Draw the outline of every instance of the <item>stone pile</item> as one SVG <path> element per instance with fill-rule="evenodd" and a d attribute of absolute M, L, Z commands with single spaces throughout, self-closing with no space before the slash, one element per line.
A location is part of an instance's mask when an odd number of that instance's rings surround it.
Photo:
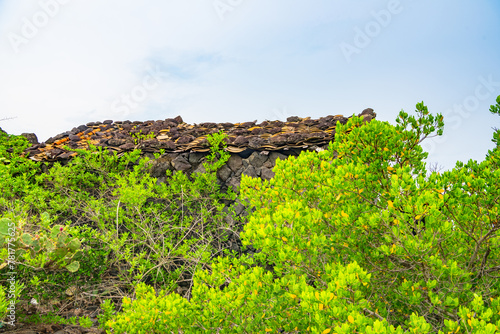
<path fill-rule="evenodd" d="M 317 119 L 294 117 L 289 117 L 286 122 L 274 121 L 231 123 L 204 123 L 191 125 L 184 122 L 180 116 L 163 120 L 141 122 L 137 121 L 116 121 L 92 122 L 76 127 L 39 144 L 34 134 L 23 134 L 33 145 L 25 150 L 25 156 L 36 161 L 52 162 L 59 161 L 63 163 L 77 155 L 74 149 L 88 149 L 90 145 L 99 146 L 121 155 L 131 150 L 140 149 L 142 154 L 151 158 L 151 173 L 161 181 L 165 180 L 165 170 L 182 171 L 188 174 L 204 171 L 202 163 L 209 151 L 208 135 L 223 131 L 228 135 L 226 139 L 227 151 L 232 153 L 228 163 L 216 173 L 224 189 L 228 186 L 238 186 L 242 174 L 269 180 L 274 176 L 273 169 L 276 159 L 285 159 L 290 155 L 299 155 L 302 150 L 324 150 L 333 139 L 337 122 L 345 124 L 349 117 L 337 115 L 322 117 Z M 376 115 L 370 107 L 361 113 L 365 122 L 371 121 Z M 163 153 L 157 160 L 154 153 Z"/>

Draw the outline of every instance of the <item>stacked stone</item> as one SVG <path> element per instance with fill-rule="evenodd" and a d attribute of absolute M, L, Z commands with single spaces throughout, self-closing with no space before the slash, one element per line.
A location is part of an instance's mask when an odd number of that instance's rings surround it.
<path fill-rule="evenodd" d="M 339 115 L 322 117 L 315 120 L 311 118 L 289 117 L 286 122 L 274 121 L 234 123 L 204 123 L 191 125 L 183 122 L 180 116 L 163 120 L 142 122 L 118 121 L 107 120 L 103 122 L 91 122 L 77 127 L 49 139 L 43 143 L 37 143 L 36 136 L 25 135 L 34 145 L 25 151 L 25 156 L 37 161 L 64 161 L 76 156 L 75 149 L 88 149 L 90 145 L 101 146 L 108 150 L 120 154 L 136 149 L 151 153 L 164 152 L 172 153 L 191 152 L 207 152 L 211 149 L 206 136 L 222 131 L 227 134 L 226 143 L 228 153 L 243 153 L 250 150 L 269 151 L 276 151 L 295 148 L 305 149 L 324 145 L 333 140 L 337 121 L 344 125 L 349 118 Z M 360 114 L 367 122 L 376 116 L 372 109 L 367 109 Z"/>
<path fill-rule="evenodd" d="M 217 176 L 222 189 L 226 189 L 231 185 L 235 191 L 239 186 L 242 174 L 269 180 L 274 176 L 273 168 L 277 159 L 285 159 L 291 155 L 297 155 L 306 150 L 318 151 L 326 148 L 329 142 L 334 139 L 336 122 L 345 124 L 349 119 L 341 115 L 322 117 L 315 120 L 310 118 L 288 117 L 287 122 L 275 121 L 232 123 L 204 123 L 191 125 L 183 122 L 180 116 L 163 120 L 140 122 L 106 120 L 102 122 L 92 122 L 79 126 L 39 144 L 34 134 L 23 134 L 34 145 L 25 150 L 25 156 L 36 161 L 52 162 L 57 161 L 64 163 L 77 155 L 74 149 L 88 149 L 90 145 L 100 146 L 119 155 L 132 150 L 140 149 L 143 155 L 151 158 L 150 167 L 151 174 L 161 182 L 165 181 L 166 171 L 170 170 L 174 172 L 181 171 L 189 175 L 204 171 L 203 163 L 210 149 L 206 136 L 223 131 L 227 134 L 226 142 L 227 150 L 231 155 L 229 162 L 217 171 Z M 371 121 L 376 115 L 370 107 L 359 114 L 367 122 Z M 164 153 L 157 160 L 153 153 Z"/>
<path fill-rule="evenodd" d="M 259 177 L 264 180 L 269 180 L 275 176 L 272 170 L 276 164 L 277 159 L 284 160 L 291 156 L 297 156 L 304 150 L 296 149 L 288 149 L 280 152 L 272 151 L 252 151 L 251 153 L 245 152 L 245 154 L 232 154 L 226 164 L 221 167 L 217 172 L 217 178 L 223 190 L 227 189 L 230 185 L 236 191 L 239 187 L 242 175 L 247 175 L 251 177 Z M 150 172 L 153 177 L 157 178 L 159 182 L 166 182 L 166 171 L 169 170 L 174 173 L 180 171 L 190 175 L 194 173 L 201 173 L 206 172 L 203 164 L 206 160 L 207 153 L 191 152 L 189 153 L 170 153 L 164 154 L 156 159 L 152 159 L 150 163 Z M 325 147 L 315 147 L 318 151 L 327 148 Z"/>

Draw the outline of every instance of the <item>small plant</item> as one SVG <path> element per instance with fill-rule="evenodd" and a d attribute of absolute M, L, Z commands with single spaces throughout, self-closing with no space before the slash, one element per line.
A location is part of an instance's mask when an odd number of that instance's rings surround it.
<path fill-rule="evenodd" d="M 9 288 L 4 286 L 0 285 L 0 324 L 12 322 L 12 319 L 9 319 L 8 315 L 13 311 L 15 311 L 12 306 L 16 304 L 20 299 L 20 295 L 24 288 L 24 284 L 20 283 L 16 280 L 14 284 L 8 283 Z"/>
<path fill-rule="evenodd" d="M 203 165 L 207 171 L 216 171 L 225 164 L 230 157 L 230 154 L 226 150 L 225 138 L 227 138 L 227 133 L 226 135 L 221 129 L 219 132 L 208 136 L 207 139 L 210 145 L 210 154 L 207 158 L 207 162 L 211 162 L 213 164 L 203 163 Z"/>
<path fill-rule="evenodd" d="M 134 144 L 136 145 L 140 143 L 145 140 L 152 139 L 153 139 L 156 137 L 154 133 L 152 132 L 145 134 L 142 133 L 142 130 L 139 131 L 134 133 L 132 132 L 130 133 L 133 138 L 134 136 Z"/>
<path fill-rule="evenodd" d="M 34 235 L 27 232 L 21 233 L 22 226 L 17 229 L 19 235 L 15 240 L 13 246 L 16 251 L 16 259 L 24 258 L 29 265 L 38 267 L 55 269 L 60 267 L 64 267 L 71 272 L 75 272 L 79 269 L 80 265 L 78 260 L 81 256 L 81 241 L 77 238 L 72 238 L 69 233 L 64 230 L 67 229 L 71 231 L 71 228 L 66 228 L 61 225 L 56 225 L 51 228 L 42 229 Z M 10 218 L 2 218 L 0 221 L 0 246 L 4 244 L 5 237 L 11 235 L 7 232 L 13 224 Z M 42 226 L 47 225 L 43 222 L 49 221 L 49 217 L 46 213 L 42 219 Z"/>
<path fill-rule="evenodd" d="M 80 326 L 85 328 L 89 328 L 93 326 L 93 322 L 92 321 L 89 317 L 85 316 L 83 317 L 79 317 L 78 322 L 78 323 Z"/>
<path fill-rule="evenodd" d="M 115 306 L 111 299 L 107 299 L 102 303 L 100 307 L 102 311 L 102 313 L 97 316 L 100 325 L 98 326 L 104 330 L 106 322 L 110 320 L 113 316 L 115 312 Z"/>

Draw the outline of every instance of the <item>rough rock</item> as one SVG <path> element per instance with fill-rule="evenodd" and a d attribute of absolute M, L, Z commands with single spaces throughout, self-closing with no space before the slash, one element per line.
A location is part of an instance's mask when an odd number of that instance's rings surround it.
<path fill-rule="evenodd" d="M 38 139 L 36 135 L 37 134 L 31 133 L 22 133 L 21 136 L 23 136 L 33 145 L 39 144 Z M 3 131 L 0 127 L 0 131 L 4 132 L 5 133 L 5 131 Z"/>
<path fill-rule="evenodd" d="M 197 167 L 193 172 L 194 173 L 205 173 L 206 171 L 206 170 L 203 164 L 200 163 Z"/>
<path fill-rule="evenodd" d="M 275 175 L 275 174 L 270 168 L 262 167 L 261 170 L 261 178 L 265 180 L 269 180 L 273 178 Z"/>
<path fill-rule="evenodd" d="M 254 178 L 258 177 L 257 172 L 254 166 L 250 165 L 247 168 L 246 167 L 242 173 L 242 175 L 246 175 Z"/>
<path fill-rule="evenodd" d="M 165 176 L 167 170 L 171 170 L 173 169 L 172 162 L 172 157 L 168 155 L 164 155 L 162 156 L 161 156 L 157 159 L 150 162 L 151 166 L 150 172 L 151 176 L 157 178 Z"/>
<path fill-rule="evenodd" d="M 189 158 L 188 159 L 189 163 L 194 164 L 195 164 L 199 163 L 206 154 L 204 153 L 200 153 L 194 152 L 189 154 Z"/>
<path fill-rule="evenodd" d="M 226 165 L 224 165 L 218 170 L 217 171 L 217 176 L 220 180 L 225 181 L 228 179 L 232 172 L 230 168 Z"/>
<path fill-rule="evenodd" d="M 181 171 L 185 171 L 191 168 L 192 167 L 191 164 L 189 164 L 188 160 L 182 156 L 178 155 L 175 159 L 172 160 L 172 164 L 174 168 L 178 171 L 181 170 Z"/>
<path fill-rule="evenodd" d="M 269 157 L 264 154 L 261 153 L 263 152 L 254 151 L 248 159 L 249 163 L 255 167 L 257 168 L 261 167 L 268 158 Z"/>
<path fill-rule="evenodd" d="M 273 168 L 276 164 L 276 159 L 285 160 L 288 158 L 287 156 L 281 153 L 275 152 L 271 152 L 268 159 L 263 165 L 264 167 L 269 168 Z"/>
<path fill-rule="evenodd" d="M 242 158 L 238 155 L 233 155 L 228 159 L 227 164 L 227 166 L 234 172 L 235 172 L 242 167 Z"/>

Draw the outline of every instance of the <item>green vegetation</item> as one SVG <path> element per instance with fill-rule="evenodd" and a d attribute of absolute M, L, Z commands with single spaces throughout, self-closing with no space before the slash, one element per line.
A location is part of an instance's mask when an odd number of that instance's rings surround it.
<path fill-rule="evenodd" d="M 276 162 L 275 177 L 269 181 L 243 176 L 239 195 L 246 205 L 255 209 L 246 221 L 230 225 L 228 217 L 236 218 L 233 209 L 223 204 L 236 198 L 235 192 L 222 193 L 217 185 L 215 173 L 228 159 L 223 132 L 210 136 L 211 153 L 205 166 L 207 172 L 189 177 L 181 173 L 167 174 L 168 183 L 159 183 L 147 173 L 152 163 L 135 151 L 120 158 L 96 148 L 82 152 L 65 166 L 56 164 L 43 173 L 41 164 L 18 156 L 27 143 L 18 137 L 0 134 L 0 171 L 1 209 L 0 236 L 4 240 L 12 237 L 5 227 L 15 225 L 16 268 L 21 300 L 36 299 L 39 304 L 74 298 L 77 290 L 103 299 L 98 325 L 111 333 L 478 333 L 496 333 L 500 331 L 500 186 L 499 130 L 492 136 L 496 145 L 483 162 L 469 161 L 441 174 L 427 171 L 424 161 L 427 155 L 419 145 L 425 138 L 443 133 L 443 116 L 432 116 L 423 103 L 417 103 L 415 117 L 401 111 L 395 125 L 375 120 L 364 125 L 362 118 L 353 117 L 345 125 L 337 124 L 335 141 L 323 152 L 303 152 L 300 156 Z M 227 239 L 239 235 L 244 246 L 252 246 L 257 252 L 229 252 Z M 500 95 L 490 111 L 500 115 Z M 0 254 L 6 264 L 9 254 L 5 242 Z M 90 319 L 81 317 L 77 323 L 90 326 Z M 6 300 L 0 291 L 0 313 Z"/>

